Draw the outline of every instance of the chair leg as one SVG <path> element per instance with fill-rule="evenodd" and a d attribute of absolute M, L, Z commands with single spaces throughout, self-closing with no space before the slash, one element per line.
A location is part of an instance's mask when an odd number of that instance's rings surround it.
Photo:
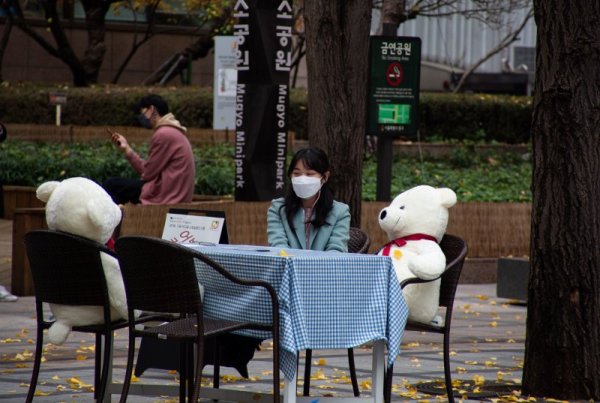
<path fill-rule="evenodd" d="M 186 367 L 187 375 L 186 373 L 187 385 L 187 395 L 189 399 L 192 396 L 196 379 L 194 377 L 194 343 L 190 341 L 187 345 L 187 355 L 186 353 L 187 360 Z"/>
<path fill-rule="evenodd" d="M 220 369 L 221 347 L 220 340 L 217 336 L 217 338 L 215 341 L 216 347 L 214 355 L 213 372 L 213 388 L 218 389 L 220 385 Z"/>
<path fill-rule="evenodd" d="M 179 385 L 179 396 L 180 402 L 185 403 L 186 395 L 186 390 L 188 374 L 187 363 L 188 365 L 188 345 L 187 341 L 180 342 L 179 372 L 179 376 L 180 380 Z"/>
<path fill-rule="evenodd" d="M 193 393 L 187 403 L 198 403 L 199 397 L 201 386 L 203 365 L 204 351 L 204 347 L 203 340 L 197 340 L 196 347 L 196 368 L 192 378 L 194 385 Z"/>
<path fill-rule="evenodd" d="M 274 392 L 273 403 L 278 403 L 281 401 L 280 378 L 280 340 L 278 332 L 274 332 L 273 343 L 274 341 L 273 350 L 273 372 Z M 294 392 L 295 395 L 295 389 Z"/>
<path fill-rule="evenodd" d="M 391 401 L 391 393 L 393 378 L 393 362 L 387 369 L 386 374 L 385 372 L 384 387 L 384 402 L 386 403 L 390 403 Z"/>
<path fill-rule="evenodd" d="M 97 401 L 102 403 L 106 391 L 108 380 L 108 375 L 111 368 L 112 353 L 113 337 L 113 330 L 109 330 L 104 336 L 104 352 L 101 364 L 101 374 L 99 384 L 95 388 L 95 392 L 97 388 Z M 102 338 L 100 335 L 100 345 L 102 345 Z"/>
<path fill-rule="evenodd" d="M 454 403 L 454 394 L 452 384 L 452 380 L 450 368 L 449 336 L 449 332 L 448 327 L 444 334 L 444 345 L 443 349 L 444 363 L 445 381 L 448 398 L 449 403 Z M 449 324 L 446 325 L 449 326 Z"/>
<path fill-rule="evenodd" d="M 94 377 L 94 400 L 98 402 L 98 393 L 99 389 L 101 368 L 102 352 L 102 341 L 100 333 L 95 333 L 95 354 Z"/>
<path fill-rule="evenodd" d="M 311 348 L 306 350 L 305 364 L 304 379 L 303 392 L 303 396 L 309 396 L 310 394 L 310 384 L 311 370 L 312 356 L 312 352 Z"/>
<path fill-rule="evenodd" d="M 129 341 L 126 370 L 120 399 L 120 403 L 125 403 L 127 399 L 129 389 L 133 372 L 134 361 L 135 349 L 135 336 L 130 333 L 129 336 Z"/>
<path fill-rule="evenodd" d="M 34 360 L 34 365 L 27 397 L 26 399 L 26 403 L 32 402 L 35 392 L 37 384 L 40 368 L 43 349 L 43 327 L 38 322 L 36 345 L 36 350 Z"/>
<path fill-rule="evenodd" d="M 348 351 L 348 356 L 349 368 L 354 395 L 355 397 L 359 397 L 360 396 L 360 392 L 358 384 L 357 376 L 356 371 L 353 350 L 353 348 L 349 348 Z"/>

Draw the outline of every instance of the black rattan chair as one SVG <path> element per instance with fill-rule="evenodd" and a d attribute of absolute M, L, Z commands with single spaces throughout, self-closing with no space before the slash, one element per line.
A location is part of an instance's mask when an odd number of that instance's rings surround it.
<path fill-rule="evenodd" d="M 443 354 L 446 390 L 449 402 L 453 403 L 454 399 L 450 366 L 450 335 L 451 323 L 454 300 L 462 269 L 467 252 L 467 245 L 464 240 L 454 235 L 446 234 L 440 243 L 440 246 L 446 257 L 446 268 L 441 278 L 439 306 L 445 307 L 445 319 L 443 324 L 439 326 L 432 324 L 425 324 L 408 320 L 405 331 L 433 332 L 443 334 Z M 393 372 L 393 365 L 387 370 L 385 385 L 385 401 L 390 403 Z M 427 282 L 426 280 L 416 279 L 409 279 L 402 283 L 403 289 L 406 285 Z"/>
<path fill-rule="evenodd" d="M 168 314 L 179 314 L 178 319 L 139 330 L 134 326 L 129 326 L 129 347 L 126 374 L 120 401 L 125 403 L 129 391 L 135 351 L 135 338 L 146 337 L 181 342 L 180 373 L 180 400 L 185 401 L 187 381 L 188 402 L 197 402 L 199 397 L 205 338 L 218 336 L 235 330 L 246 329 L 265 330 L 273 333 L 273 372 L 274 402 L 280 402 L 279 351 L 279 315 L 277 295 L 271 285 L 262 281 L 251 281 L 238 279 L 221 266 L 203 254 L 190 248 L 156 238 L 137 236 L 124 236 L 117 241 L 116 248 L 120 261 L 128 302 L 129 316 L 132 317 L 135 309 Z M 272 322 L 267 324 L 210 319 L 203 316 L 203 307 L 194 263 L 196 259 L 202 262 L 233 284 L 250 287 L 263 287 L 271 298 Z M 196 343 L 195 370 L 193 368 L 194 356 L 192 352 Z"/>
<path fill-rule="evenodd" d="M 368 253 L 371 241 L 367 233 L 356 227 L 350 227 L 350 237 L 348 243 L 348 253 Z M 312 352 L 311 348 L 306 350 L 305 365 L 303 392 L 303 396 L 309 396 L 310 392 L 310 380 L 311 370 Z M 348 356 L 349 368 L 353 390 L 354 396 L 360 396 L 360 392 L 356 373 L 353 348 L 348 348 Z"/>
<path fill-rule="evenodd" d="M 110 322 L 110 303 L 100 255 L 100 251 L 114 257 L 114 253 L 103 245 L 82 237 L 57 231 L 43 230 L 35 230 L 26 234 L 24 238 L 35 290 L 35 300 L 37 320 L 37 337 L 33 371 L 26 402 L 31 402 L 34 396 L 38 378 L 43 348 L 43 332 L 51 326 L 53 322 L 44 318 L 43 303 L 83 306 L 101 306 L 104 312 L 104 323 L 99 325 L 81 326 L 73 326 L 72 331 L 94 333 L 96 338 L 95 359 L 94 398 L 98 401 L 102 401 L 105 393 L 111 356 L 113 331 L 127 326 L 127 322 L 123 320 Z M 102 346 L 104 344 L 104 355 Z"/>

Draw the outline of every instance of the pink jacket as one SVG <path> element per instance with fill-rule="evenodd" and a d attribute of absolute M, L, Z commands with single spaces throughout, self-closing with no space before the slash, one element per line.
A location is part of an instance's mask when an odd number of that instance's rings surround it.
<path fill-rule="evenodd" d="M 195 162 L 191 146 L 185 134 L 186 129 L 175 120 L 172 114 L 166 114 L 160 121 L 150 141 L 150 146 L 147 159 L 143 160 L 139 155 L 132 150 L 126 154 L 126 158 L 136 171 L 141 175 L 141 179 L 145 181 L 140 197 L 141 204 L 171 204 L 191 202 L 193 197 L 195 181 Z"/>

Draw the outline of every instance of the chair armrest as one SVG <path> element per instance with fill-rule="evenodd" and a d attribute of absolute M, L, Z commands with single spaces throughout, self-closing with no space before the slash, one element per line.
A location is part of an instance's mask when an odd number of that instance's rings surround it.
<path fill-rule="evenodd" d="M 423 279 L 416 277 L 408 278 L 401 282 L 401 285 L 400 283 L 402 289 L 406 286 L 411 284 L 415 284 L 432 282 L 441 278 L 443 274 L 443 272 L 441 275 L 435 278 L 426 280 L 427 279 Z"/>

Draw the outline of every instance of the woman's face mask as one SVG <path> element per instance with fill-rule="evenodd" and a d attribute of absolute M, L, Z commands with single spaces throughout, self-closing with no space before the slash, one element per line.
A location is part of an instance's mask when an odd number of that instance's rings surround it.
<path fill-rule="evenodd" d="M 318 193 L 322 186 L 321 181 L 322 178 L 320 177 L 302 175 L 300 176 L 295 176 L 291 178 L 292 186 L 295 193 L 299 198 L 304 199 L 308 199 L 312 197 Z"/>

